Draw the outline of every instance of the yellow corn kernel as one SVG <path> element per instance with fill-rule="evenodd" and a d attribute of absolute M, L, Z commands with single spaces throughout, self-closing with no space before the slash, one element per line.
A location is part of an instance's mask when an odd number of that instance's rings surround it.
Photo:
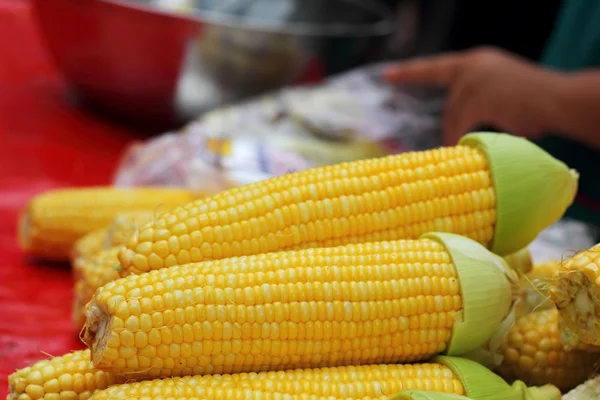
<path fill-rule="evenodd" d="M 558 321 L 558 312 L 555 308 L 541 311 L 537 311 L 518 319 L 516 323 L 511 329 L 501 350 L 503 357 L 502 363 L 498 368 L 498 373 L 508 381 L 521 380 L 529 385 L 539 385 L 552 384 L 562 390 L 569 390 L 586 380 L 593 371 L 595 364 L 600 358 L 598 353 L 577 350 L 569 351 L 565 350 L 561 342 Z"/>
<path fill-rule="evenodd" d="M 303 171 L 228 190 L 207 198 L 177 208 L 161 216 L 132 236 L 119 258 L 124 269 L 137 273 L 184 263 L 277 251 L 409 238 L 416 238 L 425 232 L 440 231 L 459 233 L 487 244 L 493 239 L 496 200 L 486 159 L 482 152 L 464 145 L 341 164 Z M 139 248 L 151 251 L 146 255 Z"/>
<path fill-rule="evenodd" d="M 187 203 L 198 197 L 189 191 L 184 189 L 155 187 L 137 188 L 96 187 L 92 188 L 61 189 L 42 193 L 31 200 L 21 218 L 19 229 L 19 241 L 23 250 L 33 256 L 46 259 L 61 260 L 68 260 L 74 243 L 89 232 L 106 227 L 119 212 L 147 209 L 155 209 L 167 211 L 179 205 Z"/>
<path fill-rule="evenodd" d="M 560 218 L 573 201 L 578 185 L 578 174 L 531 142 L 506 134 L 477 133 L 464 136 L 460 145 L 418 152 L 413 152 L 310 169 L 227 190 L 216 195 L 175 208 L 140 229 L 132 236 L 119 256 L 125 275 L 194 262 L 277 251 L 403 239 L 414 239 L 427 232 L 450 232 L 472 238 L 502 257 L 525 247 L 546 227 Z M 532 179 L 517 181 L 514 176 L 527 173 Z"/>
<path fill-rule="evenodd" d="M 75 242 L 71 254 L 71 259 L 74 263 L 79 258 L 83 258 L 90 257 L 99 252 L 107 248 L 107 242 L 108 228 L 102 228 L 93 231 L 86 234 Z"/>
<path fill-rule="evenodd" d="M 595 400 L 600 398 L 600 375 L 589 379 L 564 395 L 561 400 Z"/>
<path fill-rule="evenodd" d="M 548 282 L 553 279 L 560 267 L 562 261 L 554 259 L 549 259 L 542 262 L 536 263 L 531 270 L 527 273 L 527 277 L 531 280 L 539 279 Z"/>
<path fill-rule="evenodd" d="M 32 400 L 41 399 L 46 400 L 61 399 L 73 399 L 86 400 L 98 391 L 106 388 L 111 385 L 124 383 L 128 379 L 113 374 L 95 369 L 91 363 L 89 350 L 73 352 L 47 360 L 41 360 L 28 367 L 19 370 L 9 376 L 9 393 L 6 400 Z"/>
<path fill-rule="evenodd" d="M 261 254 L 182 265 L 130 276 L 108 283 L 97 291 L 87 307 L 84 340 L 91 349 L 95 365 L 106 370 L 144 374 L 153 377 L 245 372 L 263 370 L 416 361 L 444 351 L 459 339 L 452 335 L 456 313 L 463 310 L 463 296 L 457 268 L 445 244 L 429 238 L 415 239 Z M 510 306 L 510 286 L 493 261 L 493 255 L 475 242 L 457 235 L 446 235 L 452 237 L 458 247 L 472 244 L 486 252 L 482 257 L 490 257 L 490 262 L 479 267 L 482 283 L 490 270 L 493 275 L 485 303 L 499 305 L 501 316 L 487 315 L 481 318 L 498 322 L 508 313 Z M 481 332 L 494 330 L 497 326 L 487 327 L 481 323 Z M 471 318 L 478 313 L 472 309 Z"/>
<path fill-rule="evenodd" d="M 91 257 L 85 258 L 81 257 L 76 260 L 74 264 L 75 291 L 73 307 L 73 323 L 78 329 L 82 328 L 85 322 L 85 306 L 90 301 L 97 289 L 109 282 L 119 278 L 118 268 L 120 268 L 117 257 L 120 246 L 116 246 L 106 250 L 102 251 Z"/>
<path fill-rule="evenodd" d="M 409 388 L 459 394 L 465 393 L 461 380 L 446 366 L 435 363 L 424 364 L 348 366 L 316 369 L 302 369 L 274 372 L 246 373 L 227 375 L 188 376 L 183 378 L 172 378 L 139 382 L 114 386 L 95 395 L 94 400 L 104 400 L 134 398 L 155 399 L 175 396 L 179 399 L 267 399 L 365 399 L 387 399 L 389 395 Z"/>
<path fill-rule="evenodd" d="M 575 346 L 580 342 L 597 346 L 600 346 L 600 243 L 587 250 L 579 253 L 566 262 L 562 263 L 553 280 L 550 289 L 550 297 L 555 304 L 559 311 L 562 341 L 569 348 Z"/>

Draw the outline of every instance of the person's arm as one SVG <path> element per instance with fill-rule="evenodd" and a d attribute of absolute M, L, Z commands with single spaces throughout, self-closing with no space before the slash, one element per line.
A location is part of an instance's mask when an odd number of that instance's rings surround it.
<path fill-rule="evenodd" d="M 572 139 L 588 145 L 600 150 L 600 70 L 593 70 L 584 72 L 562 75 L 557 86 L 556 97 L 554 101 L 554 112 L 550 113 L 551 130 Z"/>
<path fill-rule="evenodd" d="M 543 68 L 505 52 L 491 49 L 477 49 L 471 51 L 455 53 L 402 62 L 388 68 L 384 74 L 390 82 L 419 83 L 448 86 L 448 93 L 443 121 L 444 143 L 450 145 L 455 144 L 462 136 L 483 123 L 511 133 L 534 138 L 546 133 L 561 134 L 586 144 L 600 149 L 600 71 L 571 74 L 559 73 Z"/>

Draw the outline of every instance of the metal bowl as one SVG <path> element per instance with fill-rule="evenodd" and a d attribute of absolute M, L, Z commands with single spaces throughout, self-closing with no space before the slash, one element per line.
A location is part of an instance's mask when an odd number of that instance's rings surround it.
<path fill-rule="evenodd" d="M 378 58 L 393 30 L 391 12 L 378 1 L 326 0 L 191 0 L 186 13 L 158 7 L 155 0 L 33 0 L 39 26 L 50 52 L 78 98 L 85 103 L 136 123 L 159 128 L 181 124 L 215 107 L 248 98 L 285 85 L 319 80 L 326 76 L 343 71 Z"/>

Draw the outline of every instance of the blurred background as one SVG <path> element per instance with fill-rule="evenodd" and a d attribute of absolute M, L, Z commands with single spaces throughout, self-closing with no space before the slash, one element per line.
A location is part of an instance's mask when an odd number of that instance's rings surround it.
<path fill-rule="evenodd" d="M 41 35 L 45 49 L 69 84 L 70 94 L 78 103 L 106 113 L 110 116 L 155 132 L 178 126 L 212 109 L 288 85 L 318 82 L 324 78 L 372 62 L 485 45 L 497 46 L 534 60 L 538 59 L 553 27 L 561 1 L 556 0 L 520 2 L 510 0 L 481 2 L 470 0 L 187 0 L 96 0 L 79 2 L 71 0 L 31 0 L 36 25 Z"/>

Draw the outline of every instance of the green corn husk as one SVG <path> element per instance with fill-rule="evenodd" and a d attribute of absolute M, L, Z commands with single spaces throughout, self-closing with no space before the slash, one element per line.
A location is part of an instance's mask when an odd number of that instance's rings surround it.
<path fill-rule="evenodd" d="M 528 387 L 521 381 L 517 381 L 510 385 L 499 376 L 477 362 L 458 357 L 442 356 L 433 357 L 431 362 L 441 364 L 451 369 L 464 387 L 465 395 L 463 396 L 422 391 L 406 390 L 390 396 L 388 400 L 448 400 L 453 399 L 490 400 L 561 400 L 561 392 L 551 384 L 539 387 Z"/>
<path fill-rule="evenodd" d="M 450 254 L 459 276 L 463 306 L 461 312 L 456 314 L 451 340 L 445 354 L 453 356 L 463 355 L 472 351 L 489 341 L 492 347 L 502 345 L 501 334 L 499 327 L 505 326 L 509 327 L 513 319 L 513 287 L 518 287 L 518 279 L 515 272 L 508 267 L 502 258 L 493 254 L 479 243 L 459 235 L 446 233 L 431 233 L 423 236 L 442 243 Z"/>
<path fill-rule="evenodd" d="M 561 393 L 557 388 L 552 385 L 547 385 L 539 387 L 528 387 L 521 381 L 516 381 L 511 385 L 505 382 L 502 378 L 479 363 L 463 358 L 443 356 L 437 356 L 431 361 L 442 364 L 451 369 L 461 381 L 465 389 L 466 395 L 474 400 L 561 400 Z"/>
<path fill-rule="evenodd" d="M 529 140 L 507 134 L 479 132 L 465 135 L 458 144 L 474 147 L 483 151 L 487 156 L 496 195 L 497 218 L 495 233 L 491 249 L 496 254 L 503 256 L 516 252 L 530 244 L 542 230 L 561 218 L 569 206 L 573 203 L 578 187 L 578 173 Z"/>
<path fill-rule="evenodd" d="M 509 255 L 503 257 L 508 266 L 514 270 L 524 274 L 528 273 L 532 270 L 533 266 L 533 262 L 529 248 L 526 247 L 518 251 Z"/>

